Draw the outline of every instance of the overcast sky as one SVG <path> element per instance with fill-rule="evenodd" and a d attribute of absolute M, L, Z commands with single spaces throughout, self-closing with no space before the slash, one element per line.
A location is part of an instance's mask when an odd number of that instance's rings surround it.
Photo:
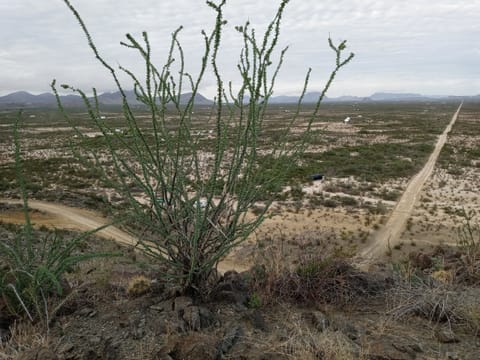
<path fill-rule="evenodd" d="M 348 49 L 356 54 L 355 59 L 339 75 L 328 96 L 353 95 L 366 96 L 376 92 L 413 92 L 425 94 L 472 95 L 480 94 L 480 0 L 291 0 L 287 7 L 281 32 L 280 47 L 290 46 L 274 95 L 290 95 L 299 93 L 306 70 L 310 67 L 314 70 L 309 90 L 320 90 L 335 60 L 328 46 L 329 33 L 334 41 L 347 40 Z M 88 90 L 95 86 L 99 92 L 115 90 L 112 80 L 95 59 L 76 20 L 61 0 L 0 0 L 0 96 L 20 89 L 36 93 L 48 91 L 52 79 Z M 180 25 L 184 26 L 180 39 L 186 54 L 188 70 L 193 73 L 198 69 L 202 48 L 201 29 L 211 29 L 214 19 L 213 11 L 201 0 L 71 0 L 84 19 L 102 55 L 116 67 L 120 65 L 128 67 L 138 74 L 142 73 L 142 62 L 131 50 L 119 45 L 127 32 L 139 37 L 144 29 L 149 33 L 156 62 L 161 65 L 165 58 L 171 32 Z M 280 1 L 238 0 L 227 0 L 225 15 L 228 22 L 220 55 L 222 74 L 225 80 L 238 81 L 236 66 L 239 53 L 240 37 L 232 28 L 249 20 L 259 33 L 273 16 Z M 211 98 L 214 93 L 213 80 L 208 76 L 200 91 Z"/>

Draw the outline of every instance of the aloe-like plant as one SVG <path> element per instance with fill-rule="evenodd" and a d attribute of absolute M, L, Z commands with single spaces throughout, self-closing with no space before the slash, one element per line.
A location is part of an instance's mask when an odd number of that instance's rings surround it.
<path fill-rule="evenodd" d="M 16 176 L 23 202 L 23 208 L 25 223 L 19 232 L 15 234 L 13 241 L 0 240 L 0 295 L 3 299 L 9 312 L 16 317 L 26 316 L 31 322 L 42 321 L 48 331 L 50 321 L 62 302 L 54 302 L 50 301 L 53 295 L 60 296 L 64 294 L 64 285 L 62 281 L 66 272 L 80 262 L 96 257 L 115 255 L 108 253 L 98 253 L 82 254 L 75 251 L 87 237 L 104 228 L 99 228 L 89 232 L 85 232 L 71 239 L 62 236 L 57 233 L 39 236 L 37 231 L 35 231 L 30 220 L 26 187 L 25 181 L 26 177 L 22 170 L 22 163 L 18 129 L 21 116 L 21 112 L 19 112 L 14 128 Z"/>
<path fill-rule="evenodd" d="M 463 257 L 461 257 L 463 265 L 459 275 L 459 280 L 469 283 L 480 283 L 480 225 L 475 219 L 475 212 L 462 209 L 460 215 L 462 219 L 462 223 L 457 229 L 457 246 Z"/>
<path fill-rule="evenodd" d="M 217 63 L 220 56 L 223 30 L 227 23 L 222 14 L 227 1 L 205 1 L 217 16 L 211 32 L 202 31 L 204 51 L 196 77 L 185 70 L 185 53 L 178 38 L 181 27 L 173 32 L 166 63 L 160 67 L 153 63 L 149 36 L 144 32 L 141 42 L 127 33 L 127 41 L 121 44 L 137 52 L 145 64 L 145 73 L 140 77 L 124 67 L 115 68 L 102 57 L 81 17 L 69 0 L 64 1 L 80 25 L 95 56 L 110 74 L 123 100 L 123 117 L 129 136 L 117 133 L 102 117 L 95 88 L 93 98 L 89 98 L 84 91 L 69 85 L 61 85 L 65 89 L 69 89 L 82 97 L 91 121 L 103 134 L 106 152 L 84 147 L 80 150 L 73 144 L 77 155 L 102 172 L 104 180 L 129 204 L 130 222 L 143 230 L 139 239 L 140 248 L 147 254 L 166 266 L 165 276 L 180 285 L 187 293 L 206 294 L 207 281 L 221 259 L 242 242 L 262 223 L 271 203 L 271 198 L 255 215 L 249 212 L 258 200 L 275 185 L 279 183 L 282 173 L 300 159 L 313 132 L 312 125 L 318 114 L 321 102 L 339 70 L 353 58 L 353 53 L 343 58 L 346 42 L 342 42 L 336 47 L 329 38 L 329 45 L 336 57 L 334 68 L 310 116 L 306 121 L 299 116 L 303 99 L 306 92 L 311 70 L 307 72 L 302 93 L 296 109 L 277 142 L 265 148 L 261 143 L 268 104 L 287 49 L 277 50 L 282 17 L 289 0 L 282 0 L 273 19 L 262 36 L 258 35 L 248 22 L 236 28 L 243 41 L 237 66 L 242 82 L 235 86 L 223 80 Z M 205 135 L 193 130 L 194 110 L 198 92 L 208 72 L 216 79 L 216 98 L 211 108 L 210 127 L 212 134 L 209 146 L 205 147 Z M 148 111 L 150 123 L 146 126 L 127 99 L 127 93 L 119 80 L 119 73 L 127 74 L 131 80 L 136 97 Z M 84 136 L 63 106 L 54 79 L 52 86 L 61 111 L 76 130 L 80 145 Z M 297 140 L 292 141 L 291 130 L 302 121 L 302 132 Z M 261 165 L 268 158 L 269 177 L 262 173 Z M 184 91 L 190 92 L 185 100 Z"/>

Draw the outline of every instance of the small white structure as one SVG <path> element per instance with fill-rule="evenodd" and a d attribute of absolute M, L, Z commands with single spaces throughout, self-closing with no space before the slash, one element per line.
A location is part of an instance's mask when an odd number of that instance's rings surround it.
<path fill-rule="evenodd" d="M 349 117 L 348 117 L 344 119 L 344 123 L 347 124 L 350 122 L 351 118 Z"/>
<path fill-rule="evenodd" d="M 106 116 L 100 116 L 101 121 L 102 120 L 105 120 L 106 118 Z"/>

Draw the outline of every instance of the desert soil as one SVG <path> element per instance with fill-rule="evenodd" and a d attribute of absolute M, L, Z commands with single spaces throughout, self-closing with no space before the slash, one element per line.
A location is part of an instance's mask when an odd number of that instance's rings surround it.
<path fill-rule="evenodd" d="M 233 269 L 240 272 L 249 269 L 254 262 L 255 252 L 258 239 L 279 239 L 296 237 L 295 241 L 299 247 L 307 247 L 314 235 L 323 234 L 327 232 L 350 234 L 369 231 L 368 226 L 363 225 L 364 221 L 362 213 L 354 216 L 342 210 L 318 208 L 306 211 L 303 209 L 296 213 L 290 212 L 286 209 L 280 209 L 277 215 L 266 219 L 258 231 L 252 235 L 244 246 L 237 249 L 219 264 L 218 271 L 223 272 Z M 377 231 L 371 235 L 370 244 L 361 251 L 359 257 L 360 263 L 366 265 L 384 256 L 389 247 L 393 247 L 399 242 L 406 223 L 410 217 L 424 184 L 431 175 L 440 152 L 447 139 L 447 136 L 455 122 L 461 109 L 462 103 L 456 111 L 447 127 L 440 136 L 432 153 L 422 170 L 412 178 L 402 196 L 391 212 L 387 222 Z M 42 213 L 33 214 L 35 224 L 55 228 L 72 230 L 89 231 L 111 224 L 110 220 L 91 210 L 81 209 L 44 201 L 30 200 L 28 206 Z M 135 237 L 113 225 L 109 225 L 96 233 L 104 239 L 110 239 L 127 246 L 135 246 L 138 242 Z M 8 222 L 23 223 L 23 212 L 3 212 L 0 216 L 1 220 Z M 304 193 L 309 194 L 318 192 L 314 185 L 303 189 Z M 0 201 L 9 204 L 20 204 L 18 200 L 5 199 Z M 396 203 L 384 201 L 384 205 L 390 207 Z M 362 198 L 363 201 L 376 200 Z"/>

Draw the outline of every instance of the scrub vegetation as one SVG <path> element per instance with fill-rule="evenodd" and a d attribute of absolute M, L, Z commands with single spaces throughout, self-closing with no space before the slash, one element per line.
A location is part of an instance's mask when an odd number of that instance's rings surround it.
<path fill-rule="evenodd" d="M 243 43 L 238 62 L 241 84 L 231 84 L 222 78 L 218 63 L 222 55 L 223 30 L 229 25 L 222 15 L 227 1 L 205 2 L 217 16 L 211 30 L 200 34 L 205 50 L 196 76 L 186 69 L 188 51 L 179 42 L 180 27 L 171 35 L 166 64 L 154 64 L 148 33 L 137 40 L 128 34 L 124 46 L 138 54 L 146 69 L 141 75 L 107 63 L 71 2 L 64 1 L 81 27 L 92 52 L 116 85 L 124 103 L 118 107 L 100 104 L 95 91 L 51 83 L 58 100 L 58 110 L 28 108 L 21 113 L 0 108 L 0 359 L 85 359 L 98 358 L 139 359 L 368 359 L 477 358 L 480 311 L 477 299 L 480 292 L 480 237 L 478 221 L 478 103 L 466 103 L 409 219 L 400 241 L 366 271 L 356 255 L 372 242 L 372 237 L 384 224 L 410 179 L 421 169 L 459 104 L 455 102 L 325 102 L 325 95 L 340 70 L 352 60 L 345 43 L 328 42 L 334 60 L 332 72 L 316 103 L 303 103 L 313 71 L 308 70 L 298 104 L 270 104 L 287 49 L 278 49 L 282 17 L 290 4 L 283 0 L 264 32 L 255 31 L 248 22 L 236 29 Z M 215 78 L 217 92 L 211 105 L 196 104 L 198 93 L 208 76 Z M 72 108 L 61 104 L 60 89 L 82 96 L 84 107 Z M 84 221 L 107 225 L 87 231 L 67 210 L 75 209 Z M 53 214 L 38 208 L 38 204 L 59 206 L 66 214 Z M 122 86 L 119 74 L 128 76 L 131 84 Z M 129 103 L 131 86 L 137 101 Z"/>

